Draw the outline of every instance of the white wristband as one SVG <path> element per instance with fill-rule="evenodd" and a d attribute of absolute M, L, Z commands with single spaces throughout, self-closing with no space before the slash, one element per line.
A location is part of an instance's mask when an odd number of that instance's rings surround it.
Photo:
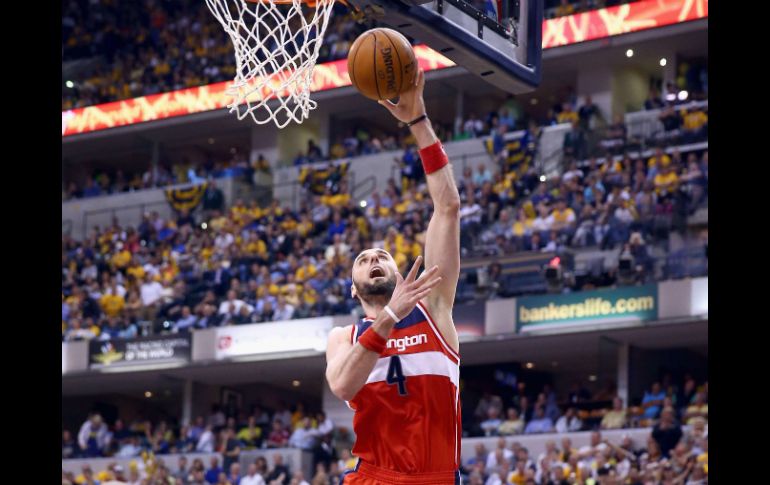
<path fill-rule="evenodd" d="M 386 305 L 383 309 L 394 321 L 394 323 L 398 323 L 400 320 L 393 311 L 393 310 L 389 308 L 390 307 Z"/>

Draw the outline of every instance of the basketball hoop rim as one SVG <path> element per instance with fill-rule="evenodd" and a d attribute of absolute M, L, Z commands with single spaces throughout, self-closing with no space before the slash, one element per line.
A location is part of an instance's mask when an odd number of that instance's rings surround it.
<path fill-rule="evenodd" d="M 245 0 L 246 2 L 251 3 L 263 3 L 286 4 L 293 4 L 295 0 Z M 300 3 L 306 4 L 309 8 L 315 8 L 317 3 L 326 1 L 328 0 L 300 0 Z M 339 3 L 344 5 L 347 7 L 351 7 L 346 0 L 335 0 L 335 3 Z"/>

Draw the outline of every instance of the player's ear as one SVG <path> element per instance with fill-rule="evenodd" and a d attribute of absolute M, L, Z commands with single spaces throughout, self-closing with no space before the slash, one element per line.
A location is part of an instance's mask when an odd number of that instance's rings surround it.
<path fill-rule="evenodd" d="M 351 284 L 351 298 L 355 299 L 357 296 L 355 286 L 354 284 Z"/>

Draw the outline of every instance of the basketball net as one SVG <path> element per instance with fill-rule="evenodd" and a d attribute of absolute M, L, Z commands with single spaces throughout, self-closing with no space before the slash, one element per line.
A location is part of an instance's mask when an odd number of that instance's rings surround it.
<path fill-rule="evenodd" d="M 205 0 L 209 8 L 231 38 L 234 47 L 236 64 L 236 75 L 232 84 L 227 87 L 225 93 L 234 99 L 227 107 L 241 120 L 250 115 L 257 124 L 264 124 L 273 121 L 279 129 L 291 122 L 301 123 L 309 117 L 309 112 L 317 107 L 317 103 L 309 98 L 312 76 L 335 0 L 319 0 L 308 5 L 307 13 L 302 12 L 305 2 L 298 0 Z"/>

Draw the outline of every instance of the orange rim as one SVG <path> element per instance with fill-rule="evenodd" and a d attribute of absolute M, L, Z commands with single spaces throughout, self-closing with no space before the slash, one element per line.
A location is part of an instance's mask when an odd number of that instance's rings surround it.
<path fill-rule="evenodd" d="M 315 0 L 304 0 L 300 1 L 312 8 L 315 8 L 317 1 Z M 272 0 L 272 3 L 279 4 L 292 4 L 294 0 Z M 271 0 L 246 0 L 247 2 L 252 3 L 271 3 Z M 349 5 L 346 0 L 337 0 L 335 1 L 349 7 Z"/>

